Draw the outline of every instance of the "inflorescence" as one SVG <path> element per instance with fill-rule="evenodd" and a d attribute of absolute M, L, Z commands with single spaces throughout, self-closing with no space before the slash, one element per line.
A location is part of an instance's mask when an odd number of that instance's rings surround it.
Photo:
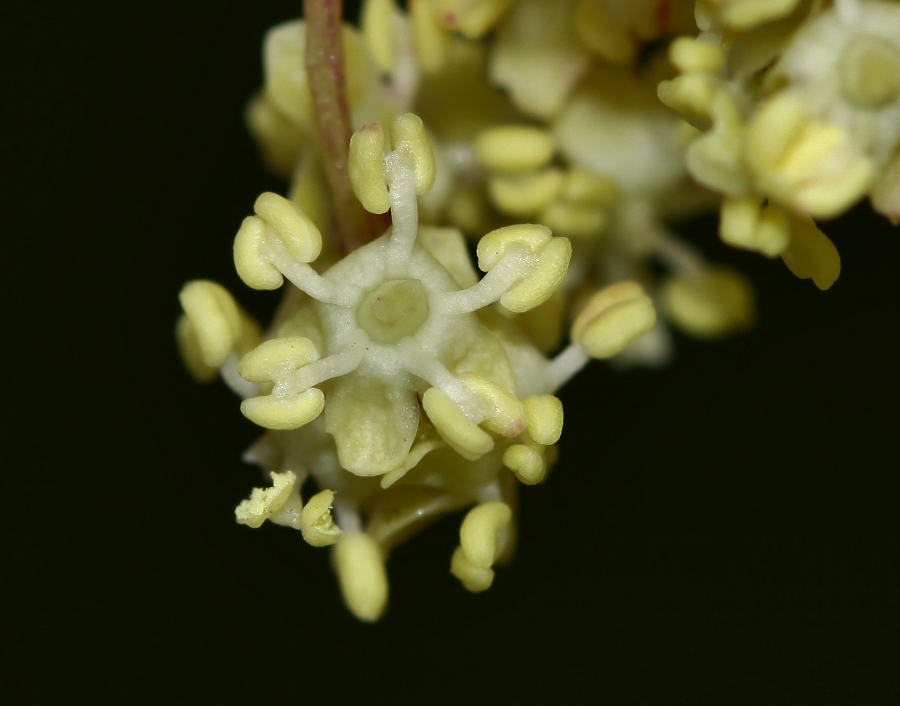
<path fill-rule="evenodd" d="M 624 365 L 660 365 L 669 357 L 671 326 L 700 338 L 715 338 L 750 327 L 754 319 L 753 291 L 740 272 L 709 262 L 671 228 L 676 221 L 718 208 L 722 242 L 783 261 L 792 272 L 827 290 L 839 276 L 840 256 L 816 222 L 839 215 L 865 196 L 886 218 L 900 222 L 900 3 L 882 0 L 410 0 L 402 10 L 393 0 L 366 0 L 359 27 L 340 27 L 337 71 L 315 64 L 315 39 L 300 20 L 272 28 L 264 41 L 265 86 L 248 107 L 247 120 L 269 167 L 292 182 L 286 196 L 261 194 L 234 238 L 234 266 L 247 287 L 285 292 L 272 324 L 261 328 L 218 283 L 197 280 L 183 287 L 177 337 L 187 369 L 200 381 L 220 377 L 242 398 L 241 413 L 266 431 L 244 458 L 262 466 L 267 482 L 234 510 L 238 522 L 255 528 L 267 521 L 295 528 L 314 547 L 334 545 L 334 563 L 345 601 L 357 618 L 375 621 L 386 608 L 388 588 L 384 562 L 391 549 L 440 516 L 468 508 L 449 570 L 471 591 L 484 591 L 513 551 L 517 484 L 540 484 L 554 461 L 564 415 L 556 392 L 593 357 Z M 355 131 L 348 143 L 324 140 L 322 80 L 332 88 Z"/>

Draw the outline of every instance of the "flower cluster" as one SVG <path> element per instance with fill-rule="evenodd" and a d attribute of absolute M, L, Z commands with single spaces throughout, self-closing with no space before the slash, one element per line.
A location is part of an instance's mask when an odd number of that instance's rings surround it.
<path fill-rule="evenodd" d="M 177 336 L 186 367 L 201 381 L 220 376 L 242 399 L 242 414 L 267 431 L 245 456 L 262 467 L 269 482 L 236 507 L 237 522 L 257 528 L 267 521 L 296 528 L 313 547 L 334 545 L 334 563 L 345 601 L 357 618 L 375 621 L 387 606 L 385 562 L 391 548 L 442 515 L 467 508 L 450 571 L 471 591 L 485 590 L 514 548 L 517 485 L 541 483 L 555 459 L 564 413 L 555 392 L 592 358 L 624 364 L 662 364 L 668 356 L 670 326 L 707 339 L 748 327 L 754 319 L 753 292 L 741 273 L 709 262 L 671 228 L 678 219 L 719 208 L 722 241 L 783 260 L 793 272 L 826 290 L 840 273 L 838 252 L 814 222 L 840 214 L 866 195 L 885 216 L 900 220 L 900 4 L 878 0 L 697 0 L 409 0 L 404 10 L 392 0 L 366 0 L 358 28 L 333 22 L 330 35 L 319 27 L 324 3 L 308 0 L 306 21 L 288 22 L 269 31 L 264 46 L 265 85 L 248 107 L 247 120 L 269 167 L 292 182 L 285 195 L 261 194 L 234 238 L 235 269 L 247 287 L 285 292 L 272 323 L 263 329 L 216 282 L 190 281 L 182 291 Z M 315 59 L 324 40 L 331 53 L 327 66 Z"/>

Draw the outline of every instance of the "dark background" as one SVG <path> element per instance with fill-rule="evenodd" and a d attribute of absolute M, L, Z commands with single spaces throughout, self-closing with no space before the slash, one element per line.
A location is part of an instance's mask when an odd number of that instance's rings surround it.
<path fill-rule="evenodd" d="M 898 298 L 895 289 L 900 233 L 863 209 L 826 227 L 842 254 L 844 273 L 829 293 L 794 278 L 782 264 L 720 247 L 711 220 L 691 227 L 691 238 L 715 259 L 740 266 L 758 288 L 760 321 L 754 332 L 712 344 L 678 338 L 676 357 L 666 370 L 617 373 L 595 364 L 562 393 L 567 415 L 560 462 L 546 485 L 522 490 L 520 550 L 487 594 L 468 595 L 447 570 L 460 518 L 446 520 L 396 551 L 390 560 L 391 600 L 387 616 L 376 626 L 358 624 L 344 609 L 326 555 L 284 528 L 236 526 L 232 508 L 258 483 L 258 472 L 238 459 L 257 434 L 224 386 L 198 387 L 183 373 L 172 342 L 178 289 L 189 278 L 213 278 L 229 287 L 253 311 L 265 317 L 278 296 L 247 291 L 233 271 L 229 243 L 259 192 L 282 187 L 264 172 L 242 123 L 242 107 L 261 81 L 260 42 L 267 27 L 297 15 L 299 2 L 163 1 L 109 5 L 48 3 L 26 13 L 2 10 L 6 129 L 3 140 L 5 444 L 3 635 L 0 668 L 13 704 L 54 697 L 141 702 L 248 699 L 297 703 L 425 699 L 430 702 L 548 700 L 612 703 L 889 703 L 896 694 L 898 503 Z"/>

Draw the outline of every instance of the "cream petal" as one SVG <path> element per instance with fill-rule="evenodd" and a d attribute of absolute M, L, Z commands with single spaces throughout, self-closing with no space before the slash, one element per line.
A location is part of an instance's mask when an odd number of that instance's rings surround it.
<path fill-rule="evenodd" d="M 344 468 L 358 476 L 373 476 L 383 474 L 400 466 L 408 455 L 418 429 L 419 411 L 415 394 L 409 389 L 387 384 L 375 378 L 358 374 L 354 374 L 336 380 L 327 397 L 325 412 L 326 430 L 334 436 L 339 460 Z"/>

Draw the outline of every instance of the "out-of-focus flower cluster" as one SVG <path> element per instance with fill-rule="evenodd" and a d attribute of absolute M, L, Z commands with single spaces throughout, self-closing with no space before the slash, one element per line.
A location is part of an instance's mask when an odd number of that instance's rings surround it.
<path fill-rule="evenodd" d="M 864 198 L 889 219 L 900 221 L 900 3 L 884 0 L 463 0 L 366 0 L 358 26 L 342 27 L 343 76 L 335 82 L 355 133 L 335 151 L 322 140 L 323 108 L 304 20 L 270 29 L 264 41 L 264 87 L 248 106 L 247 121 L 271 170 L 291 180 L 286 195 L 260 194 L 233 242 L 236 271 L 249 288 L 285 290 L 272 323 L 262 328 L 216 282 L 192 281 L 183 288 L 177 335 L 186 366 L 200 381 L 221 377 L 241 397 L 244 416 L 267 430 L 245 457 L 261 466 L 269 482 L 236 507 L 237 522 L 258 528 L 265 520 L 296 528 L 312 546 L 334 545 L 334 563 L 346 603 L 360 620 L 377 620 L 388 601 L 384 560 L 394 546 L 442 515 L 467 509 L 449 569 L 471 591 L 485 590 L 514 548 L 517 485 L 541 483 L 554 461 L 564 413 L 555 392 L 591 358 L 654 366 L 667 361 L 671 326 L 698 337 L 715 338 L 746 328 L 754 319 L 753 290 L 739 271 L 711 263 L 673 231 L 673 222 L 718 209 L 723 242 L 784 261 L 791 271 L 827 290 L 840 274 L 839 254 L 815 221 L 836 217 Z M 347 232 L 347 213 L 358 206 L 375 233 Z M 347 180 L 358 202 L 341 201 L 339 179 Z"/>

